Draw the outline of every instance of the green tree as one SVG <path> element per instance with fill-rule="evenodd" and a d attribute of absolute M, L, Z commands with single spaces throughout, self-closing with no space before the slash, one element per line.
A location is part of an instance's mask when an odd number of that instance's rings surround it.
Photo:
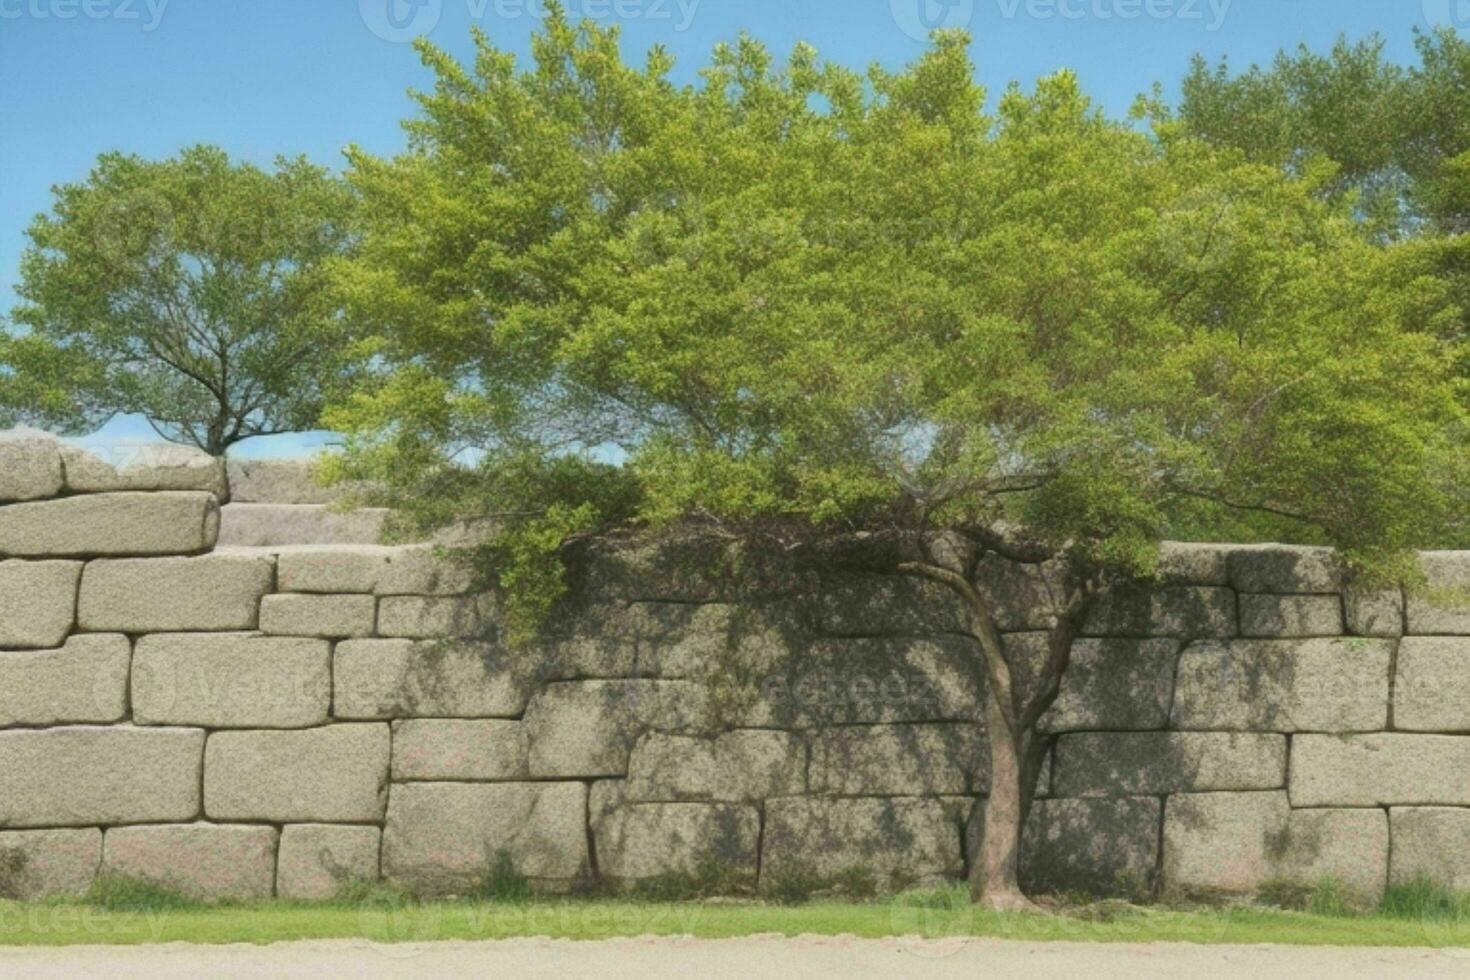
<path fill-rule="evenodd" d="M 302 159 L 279 161 L 274 172 L 231 162 L 221 149 L 199 146 L 159 163 L 119 154 L 103 154 L 85 182 L 56 187 L 52 212 L 37 216 L 29 229 L 12 329 L 0 335 L 0 413 L 67 433 L 89 431 L 117 413 L 142 413 L 161 435 L 220 456 L 241 439 L 315 427 L 335 356 L 343 346 L 323 262 L 346 248 L 352 195 L 344 183 Z"/>
<path fill-rule="evenodd" d="M 795 545 L 855 534 L 882 541 L 883 568 L 941 583 L 964 605 L 984 687 L 992 785 L 971 890 L 993 908 L 1026 907 L 1016 876 L 1019 839 L 1047 744 L 1035 724 L 1055 699 L 1084 615 L 1101 594 L 1153 571 L 1165 535 L 1269 535 L 1341 545 L 1356 564 L 1391 574 L 1409 547 L 1434 540 L 1451 517 L 1465 424 L 1453 342 L 1407 327 L 1450 306 L 1439 282 L 1414 273 L 1409 256 L 1367 243 L 1347 209 L 1320 198 L 1312 184 L 1173 131 L 1152 135 L 1102 117 L 1066 72 L 1004 95 L 990 117 L 961 33 L 941 33 L 920 61 L 902 73 L 847 71 L 800 45 L 781 66 L 753 39 L 718 47 L 698 86 L 675 86 L 659 48 L 640 69 L 624 64 L 615 32 L 574 25 L 553 8 L 525 72 L 480 34 L 472 69 L 426 44 L 419 49 L 439 79 L 409 127 L 410 151 L 391 160 L 352 151 L 350 177 L 363 199 L 364 241 L 340 279 L 353 327 L 377 338 L 354 393 L 328 415 L 351 439 L 339 475 L 382 480 L 391 500 L 428 525 L 483 518 L 494 530 L 488 549 L 520 630 L 530 635 L 561 593 L 558 551 L 572 537 L 691 523 Z M 973 572 L 985 552 L 1052 565 L 1062 586 L 1042 664 L 1006 647 Z"/>

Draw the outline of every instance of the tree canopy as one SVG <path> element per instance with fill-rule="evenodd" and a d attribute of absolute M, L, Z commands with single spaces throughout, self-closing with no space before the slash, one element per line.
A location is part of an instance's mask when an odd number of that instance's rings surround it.
<path fill-rule="evenodd" d="M 334 358 L 342 343 L 322 262 L 346 247 L 351 196 L 342 182 L 302 159 L 278 161 L 274 173 L 231 161 L 218 149 L 200 146 L 158 163 L 120 154 L 104 154 L 86 181 L 54 188 L 54 208 L 31 224 L 13 320 L 20 329 L 0 334 L 0 414 L 68 432 L 88 432 L 118 413 L 142 413 L 162 436 L 221 456 L 236 442 L 260 435 L 315 427 Z"/>

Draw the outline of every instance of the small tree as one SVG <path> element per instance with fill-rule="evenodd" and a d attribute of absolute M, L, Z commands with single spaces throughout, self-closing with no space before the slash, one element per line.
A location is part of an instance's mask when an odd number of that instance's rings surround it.
<path fill-rule="evenodd" d="M 242 439 L 315 427 L 335 352 L 341 347 L 322 264 L 345 249 L 350 200 L 346 185 L 302 159 L 279 161 L 275 173 L 232 163 L 220 149 L 195 146 L 171 161 L 151 162 L 119 154 L 104 154 L 86 181 L 55 188 L 53 212 L 37 216 L 28 232 L 31 244 L 23 257 L 13 331 L 0 335 L 0 410 L 28 422 L 71 432 L 89 431 L 117 413 L 142 413 L 166 439 L 188 443 L 217 456 Z"/>
<path fill-rule="evenodd" d="M 931 51 L 905 73 L 856 75 L 799 46 L 782 69 L 751 39 L 717 49 L 700 87 L 675 87 L 659 49 L 640 71 L 622 63 L 614 33 L 571 25 L 553 8 L 527 73 L 480 35 L 473 72 L 423 45 L 439 82 L 410 128 L 412 151 L 391 161 L 353 152 L 351 178 L 363 195 L 366 237 L 344 283 L 353 322 L 380 338 L 362 387 L 329 417 L 353 436 L 343 473 L 380 480 L 424 523 L 493 517 L 492 552 L 519 628 L 532 632 L 561 592 L 558 550 L 569 538 L 632 525 L 713 524 L 730 533 L 814 538 L 855 532 L 886 537 L 887 570 L 939 582 L 962 602 L 982 670 L 991 782 L 972 892 L 994 908 L 1024 908 L 1016 856 L 1045 746 L 1035 724 L 1055 699 L 1088 607 L 1115 583 L 1151 575 L 1165 534 L 1282 536 L 1341 544 L 1354 561 L 1385 569 L 1409 547 L 1433 539 L 1450 511 L 1464 423 L 1451 342 L 1405 328 L 1444 299 L 1434 288 L 1396 272 L 1397 253 L 1367 245 L 1348 216 L 1275 168 L 1249 164 L 1176 133 L 1146 134 L 1101 117 L 1066 73 L 1003 96 L 997 117 L 986 116 L 962 34 L 939 34 Z M 1049 565 L 1062 589 L 1040 665 L 1004 644 L 975 566 L 986 551 Z"/>

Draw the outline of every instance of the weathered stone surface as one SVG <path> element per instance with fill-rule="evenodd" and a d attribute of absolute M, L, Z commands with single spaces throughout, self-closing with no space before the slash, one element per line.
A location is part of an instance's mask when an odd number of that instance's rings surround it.
<path fill-rule="evenodd" d="M 328 717 L 331 695 L 331 646 L 323 640 L 269 637 L 252 634 L 184 634 L 152 634 L 138 639 L 134 656 L 132 686 L 134 719 L 139 724 L 191 725 L 210 728 L 300 728 L 323 724 Z"/>
<path fill-rule="evenodd" d="M 390 557 L 389 564 L 376 587 L 377 594 L 385 596 L 403 595 L 448 596 L 467 594 L 475 588 L 480 573 L 470 563 L 441 553 L 432 546 L 416 545 L 396 549 Z"/>
<path fill-rule="evenodd" d="M 390 733 L 387 724 L 344 724 L 304 731 L 256 731 L 211 734 L 205 753 L 204 802 L 206 815 L 212 820 L 259 820 L 277 822 L 369 822 L 382 820 L 386 801 L 390 755 Z"/>
<path fill-rule="evenodd" d="M 661 802 L 710 801 L 741 802 L 803 793 L 806 788 L 807 750 L 802 741 L 792 733 L 758 730 L 725 732 L 713 739 L 655 733 L 640 738 L 631 755 L 625 795 L 630 802 Z"/>
<path fill-rule="evenodd" d="M 207 901 L 264 899 L 272 896 L 275 871 L 278 830 L 263 826 L 235 826 L 202 824 L 122 827 L 107 830 L 104 845 L 103 871 L 107 874 L 153 882 L 191 897 Z"/>
<path fill-rule="evenodd" d="M 389 511 L 378 508 L 363 508 L 347 511 L 337 511 L 321 505 L 289 505 L 233 503 L 222 508 L 220 516 L 219 542 L 221 546 L 242 547 L 269 547 L 283 545 L 355 545 L 380 543 Z"/>
<path fill-rule="evenodd" d="M 1300 731 L 1343 732 L 1383 730 L 1387 722 L 1389 664 L 1392 656 L 1392 643 L 1386 640 L 1354 638 L 1271 641 L 1202 642 L 1188 646 L 1180 657 L 1172 721 L 1176 728 L 1193 729 L 1296 732 Z"/>
<path fill-rule="evenodd" d="M 390 557 L 400 549 L 379 545 L 299 545 L 280 547 L 277 553 L 277 591 L 288 593 L 343 594 L 372 594 L 378 586 L 389 565 Z"/>
<path fill-rule="evenodd" d="M 602 642 L 632 647 L 639 676 L 708 681 L 734 674 L 749 683 L 780 668 L 793 650 L 807 647 L 815 637 L 814 615 L 809 605 L 788 600 L 748 604 L 648 602 L 592 609 L 590 631 Z"/>
<path fill-rule="evenodd" d="M 1404 603 L 1402 591 L 1396 590 L 1368 590 L 1349 588 L 1343 597 L 1348 632 L 1355 635 L 1394 638 L 1402 635 L 1404 631 Z"/>
<path fill-rule="evenodd" d="M 230 460 L 228 467 L 228 477 L 232 499 L 240 503 L 293 504 L 329 504 L 341 493 L 323 485 L 316 477 L 315 462 L 311 460 Z"/>
<path fill-rule="evenodd" d="M 925 725 L 920 724 L 842 727 L 817 731 L 812 738 L 810 776 L 812 792 L 845 796 L 959 795 L 985 793 L 989 782 L 989 760 L 982 729 L 976 724 Z"/>
<path fill-rule="evenodd" d="M 1061 566 L 1015 563 L 988 552 L 977 564 L 974 577 L 977 589 L 992 609 L 998 628 L 1005 632 L 1015 632 L 1047 629 L 1050 621 L 1066 596 Z"/>
<path fill-rule="evenodd" d="M 1408 632 L 1414 634 L 1470 635 L 1470 551 L 1464 552 L 1431 552 L 1420 555 L 1420 563 L 1427 579 L 1425 584 L 1409 590 L 1407 612 Z"/>
<path fill-rule="evenodd" d="M 753 884 L 757 872 L 760 835 L 760 814 L 754 806 L 724 803 L 675 802 L 626 805 L 602 816 L 592 824 L 600 875 L 616 883 L 626 883 L 669 875 L 694 875 L 715 867 L 727 873 L 747 875 Z"/>
<path fill-rule="evenodd" d="M 412 596 L 386 596 L 379 600 L 378 632 L 382 637 L 421 639 L 444 638 L 480 638 L 492 632 L 497 620 L 497 607 L 492 595 L 436 597 Z"/>
<path fill-rule="evenodd" d="M 1283 881 L 1312 889 L 1326 879 L 1334 880 L 1362 902 L 1375 902 L 1382 894 L 1388 866 L 1389 834 L 1387 816 L 1380 810 L 1291 810 L 1284 792 L 1184 794 L 1170 797 L 1165 809 L 1163 871 L 1165 892 L 1175 896 L 1205 896 L 1254 892 L 1269 881 Z"/>
<path fill-rule="evenodd" d="M 72 628 L 75 619 L 77 584 L 82 568 L 81 563 L 64 561 L 0 561 L 0 649 L 33 649 L 59 646 Z"/>
<path fill-rule="evenodd" d="M 373 634 L 376 616 L 376 599 L 366 595 L 328 595 L 278 594 L 263 597 L 260 610 L 260 629 L 267 634 L 339 639 L 368 637 Z"/>
<path fill-rule="evenodd" d="M 38 731 L 18 730 L 0 732 L 0 827 L 66 827 L 194 819 L 200 809 L 200 772 L 205 734 L 201 730 L 167 729 L 64 727 Z"/>
<path fill-rule="evenodd" d="M 118 466 L 78 448 L 64 445 L 61 450 L 64 463 L 66 488 L 72 493 L 98 493 L 128 491 L 206 491 L 223 501 L 229 498 L 224 462 L 198 449 L 169 443 L 154 443 L 133 447 Z"/>
<path fill-rule="evenodd" d="M 82 575 L 78 614 L 80 628 L 87 631 L 148 632 L 219 631 L 253 630 L 257 626 L 260 598 L 270 590 L 274 571 L 270 557 L 217 554 L 193 558 L 126 559 L 89 562 Z"/>
<path fill-rule="evenodd" d="M 341 719 L 380 720 L 417 717 L 502 718 L 518 717 L 525 711 L 533 684 L 533 665 L 495 645 L 431 641 L 387 640 L 351 640 L 337 644 L 334 660 L 334 715 Z"/>
<path fill-rule="evenodd" d="M 1172 639 L 1143 640 L 1121 639 L 1085 639 L 1074 641 L 1070 665 L 1064 676 L 1057 701 L 1041 721 L 1041 730 L 1049 732 L 1085 730 L 1146 730 L 1167 728 L 1180 641 Z"/>
<path fill-rule="evenodd" d="M 219 522 L 219 504 L 212 494 L 197 492 L 170 492 L 162 493 L 112 493 L 12 504 L 0 508 L 0 556 L 27 557 L 53 557 L 190 554 L 206 550 L 215 545 Z"/>
<path fill-rule="evenodd" d="M 1098 636 L 1207 638 L 1231 638 L 1237 633 L 1235 592 L 1227 588 L 1203 586 L 1150 586 L 1138 585 L 1121 587 L 1101 597 L 1087 616 L 1082 629 L 1083 635 Z"/>
<path fill-rule="evenodd" d="M 815 577 L 795 567 L 781 550 L 705 534 L 682 532 L 633 540 L 586 542 L 576 549 L 571 564 L 573 591 L 601 596 L 603 601 L 700 603 L 762 600 L 815 592 Z"/>
<path fill-rule="evenodd" d="M 1403 731 L 1444 732 L 1470 732 L 1470 637 L 1406 637 L 1400 642 L 1394 691 L 1394 728 Z"/>
<path fill-rule="evenodd" d="M 1160 546 L 1158 572 L 1162 582 L 1178 585 L 1220 586 L 1229 585 L 1229 554 L 1239 546 L 1229 545 L 1165 542 Z"/>
<path fill-rule="evenodd" d="M 462 893 L 475 887 L 495 871 L 503 856 L 514 870 L 542 888 L 564 889 L 588 872 L 587 827 L 587 789 L 583 783 L 412 783 L 393 786 L 383 838 L 383 877 L 429 894 Z"/>
<path fill-rule="evenodd" d="M 1470 891 L 1470 809 L 1426 807 L 1422 808 L 1395 808 L 1390 811 L 1393 844 L 1389 880 L 1395 885 L 1408 885 L 1424 878 L 1459 892 Z"/>
<path fill-rule="evenodd" d="M 127 688 L 132 647 L 127 637 L 118 635 L 71 636 L 63 648 L 56 650 L 0 653 L 0 727 L 117 722 L 127 714 Z"/>
<path fill-rule="evenodd" d="M 1062 736 L 1057 743 L 1054 788 L 1059 797 L 1117 797 L 1225 790 L 1280 789 L 1286 782 L 1287 743 L 1282 736 L 1212 732 L 1146 732 L 1142 733 L 1083 733 Z"/>
<path fill-rule="evenodd" d="M 34 901 L 55 896 L 78 896 L 86 892 L 94 880 L 102 858 L 103 833 L 97 828 L 0 832 L 0 899 L 16 901 Z"/>
<path fill-rule="evenodd" d="M 276 879 L 276 896 L 283 899 L 304 900 L 326 900 L 338 895 L 345 887 L 354 883 L 377 882 L 379 872 L 380 830 L 376 827 L 311 824 L 293 824 L 284 828 L 280 837 Z"/>
<path fill-rule="evenodd" d="M 1343 586 L 1343 571 L 1336 553 L 1330 548 L 1266 545 L 1234 548 L 1228 557 L 1231 585 L 1242 593 L 1335 593 Z"/>
<path fill-rule="evenodd" d="M 1242 637 L 1309 637 L 1340 636 L 1344 631 L 1342 600 L 1336 595 L 1297 595 L 1241 594 L 1239 598 Z"/>
<path fill-rule="evenodd" d="M 36 500 L 54 496 L 62 490 L 63 472 L 60 442 L 48 434 L 28 429 L 14 429 L 0 432 L 0 503 Z"/>
<path fill-rule="evenodd" d="M 955 593 L 936 583 L 910 576 L 848 573 L 830 575 L 824 578 L 818 601 L 818 625 L 825 634 L 835 636 L 925 635 L 939 632 L 962 632 L 967 628 L 964 609 Z"/>
<path fill-rule="evenodd" d="M 394 780 L 459 780 L 506 781 L 525 780 L 529 776 L 527 739 L 521 722 L 493 720 L 408 720 L 393 723 L 392 771 Z"/>
<path fill-rule="evenodd" d="M 1036 801 L 1022 841 L 1021 870 L 1022 886 L 1034 893 L 1083 892 L 1094 895 L 1139 900 L 1152 895 L 1156 873 L 1162 804 L 1157 798 L 1124 798 L 1120 799 L 1049 799 Z"/>
<path fill-rule="evenodd" d="M 871 871 L 885 888 L 897 888 L 936 876 L 962 874 L 964 866 L 958 820 L 942 801 L 931 799 L 850 799 L 788 798 L 767 802 L 761 873 L 762 882 L 800 874 L 827 880 L 858 866 Z"/>
<path fill-rule="evenodd" d="M 1293 740 L 1290 788 L 1292 806 L 1300 807 L 1415 805 L 1470 806 L 1470 737 L 1397 734 L 1374 734 L 1349 736 L 1303 735 Z"/>
<path fill-rule="evenodd" d="M 692 734 L 709 730 L 711 722 L 706 688 L 690 682 L 632 680 L 550 683 L 532 698 L 525 715 L 525 728 L 530 741 L 529 763 L 533 778 L 589 778 L 627 774 L 630 752 L 640 736 L 651 731 Z"/>

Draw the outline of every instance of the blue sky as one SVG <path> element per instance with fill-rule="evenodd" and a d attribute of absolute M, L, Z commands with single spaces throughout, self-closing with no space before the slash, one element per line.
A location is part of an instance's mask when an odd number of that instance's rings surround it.
<path fill-rule="evenodd" d="M 50 186 L 83 178 L 98 153 L 117 149 L 160 158 L 198 141 L 218 144 L 237 157 L 266 165 L 279 153 L 304 155 L 338 168 L 343 145 L 354 142 L 385 155 L 402 147 L 399 122 L 414 111 L 406 91 L 427 83 L 426 74 L 405 39 L 420 32 L 455 54 L 467 56 L 470 26 L 477 23 L 500 45 L 525 54 L 540 0 L 0 0 L 0 310 L 9 310 L 26 226 L 33 214 L 48 208 Z M 1267 59 L 1284 45 L 1328 46 L 1341 32 L 1356 37 L 1380 31 L 1397 60 L 1412 59 L 1412 30 L 1440 22 L 1470 32 L 1470 0 L 568 0 L 571 12 L 623 27 L 626 50 L 639 53 L 658 42 L 680 58 L 679 77 L 691 80 L 713 44 L 747 30 L 782 53 L 800 39 L 813 42 L 824 56 L 847 63 L 901 66 L 921 52 L 925 26 L 968 26 L 981 79 L 994 93 L 1012 79 L 1027 83 L 1062 66 L 1077 69 L 1089 91 L 1109 109 L 1120 113 L 1157 80 L 1173 89 L 1193 53 L 1228 57 L 1241 67 Z M 241 456 L 294 455 L 325 443 L 326 436 L 261 439 L 240 447 Z M 141 420 L 119 419 L 86 441 L 97 446 L 153 439 Z"/>

